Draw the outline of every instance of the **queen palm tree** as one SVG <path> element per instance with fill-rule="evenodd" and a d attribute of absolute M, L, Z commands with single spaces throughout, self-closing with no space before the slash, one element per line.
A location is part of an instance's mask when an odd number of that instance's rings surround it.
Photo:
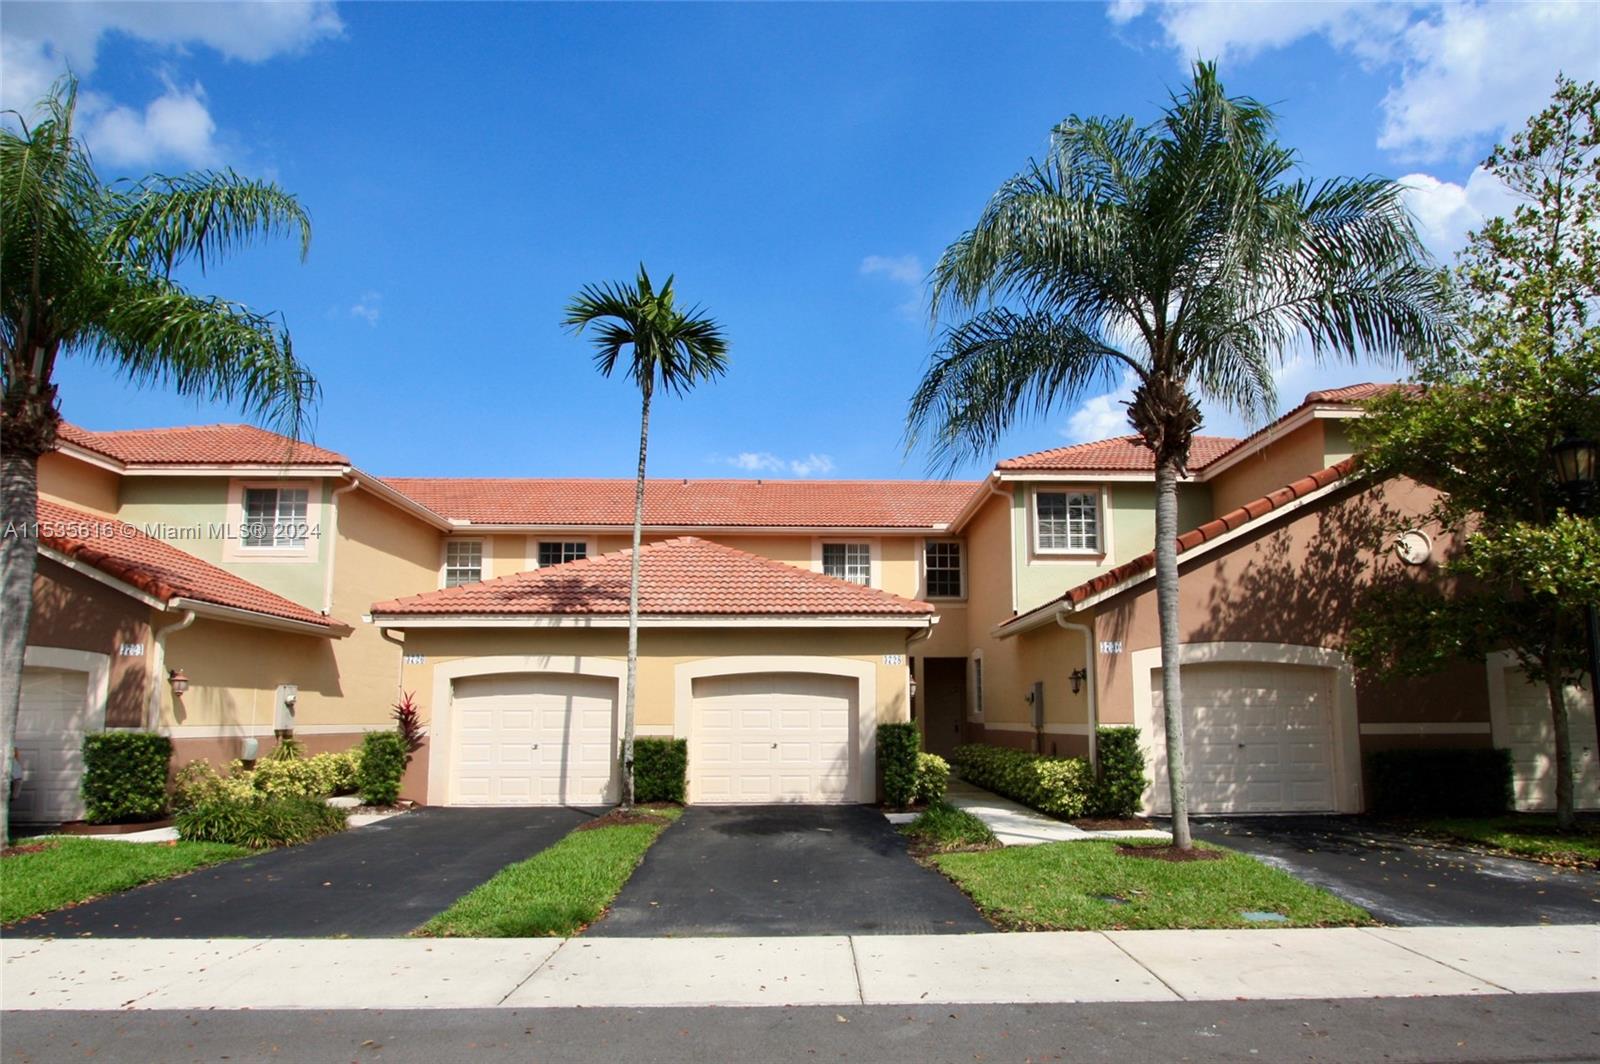
<path fill-rule="evenodd" d="M 931 274 L 933 313 L 967 315 L 947 327 L 909 406 L 907 444 L 929 443 L 935 463 L 949 466 L 987 454 L 1018 418 L 1074 404 L 1093 386 L 1112 387 L 1126 375 L 1136 381 L 1127 419 L 1154 459 L 1157 496 L 1155 546 L 1168 774 L 1176 846 L 1190 848 L 1183 756 L 1183 721 L 1178 657 L 1177 482 L 1185 474 L 1192 436 L 1202 424 L 1199 396 L 1254 421 L 1275 409 L 1274 369 L 1296 348 L 1319 361 L 1362 355 L 1397 362 L 1440 338 L 1439 285 L 1394 182 L 1374 177 L 1336 179 L 1314 185 L 1293 177 L 1298 157 L 1275 141 L 1274 114 L 1254 99 L 1226 96 L 1212 64 L 1196 64 L 1190 84 L 1152 125 L 1139 128 L 1131 118 L 1068 118 L 1054 129 L 1048 154 L 1002 185 L 973 227 L 947 248 Z"/>
<path fill-rule="evenodd" d="M 621 807 L 628 810 L 634 804 L 634 759 L 641 552 L 649 421 L 653 394 L 658 386 L 671 394 L 682 396 L 701 381 L 719 376 L 726 371 L 727 343 L 718 324 L 703 313 L 699 305 L 681 311 L 675 304 L 674 279 L 671 275 L 657 293 L 642 263 L 635 284 L 586 284 L 568 305 L 562 324 L 577 333 L 597 322 L 595 365 L 608 378 L 620 365 L 641 390 L 642 404 L 632 540 L 622 767 Z M 631 349 L 625 362 L 622 349 Z"/>
<path fill-rule="evenodd" d="M 60 358 L 83 357 L 137 385 L 164 384 L 185 396 L 236 402 L 290 434 L 297 436 L 317 392 L 316 381 L 293 356 L 288 333 L 277 321 L 233 302 L 193 293 L 172 277 L 175 270 L 192 264 L 200 270 L 259 238 L 298 235 L 302 258 L 310 242 L 310 220 L 296 199 L 273 185 L 247 180 L 230 171 L 147 177 L 134 182 L 103 182 L 73 128 L 77 84 L 67 77 L 42 101 L 35 125 L 11 111 L 16 128 L 0 127 L 0 475 L 5 532 L 0 543 L 0 746 L 5 786 L 0 786 L 0 838 L 8 828 L 9 782 L 36 563 L 37 467 L 40 456 L 54 449 L 60 419 L 53 373 Z"/>

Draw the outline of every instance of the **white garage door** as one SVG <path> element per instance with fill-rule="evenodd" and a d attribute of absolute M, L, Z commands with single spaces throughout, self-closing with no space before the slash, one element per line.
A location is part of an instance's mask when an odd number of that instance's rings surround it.
<path fill-rule="evenodd" d="M 16 743 L 26 777 L 11 812 L 14 819 L 24 823 L 55 823 L 82 818 L 84 808 L 79 789 L 83 769 L 82 742 L 90 724 L 87 694 L 88 675 L 84 672 L 30 666 L 25 668 Z"/>
<path fill-rule="evenodd" d="M 855 801 L 858 791 L 854 736 L 858 685 L 854 678 L 796 673 L 763 673 L 700 678 L 694 681 L 689 764 L 689 800 L 696 803 L 729 804 L 794 802 L 831 803 Z"/>
<path fill-rule="evenodd" d="M 1530 683 L 1520 668 L 1504 669 L 1505 719 L 1495 721 L 1495 743 L 1512 751 L 1515 808 L 1527 811 L 1555 808 L 1554 731 L 1546 687 Z M 1596 737 L 1593 701 L 1585 688 L 1568 699 L 1569 735 L 1573 750 L 1575 806 L 1580 809 L 1600 809 L 1600 760 L 1596 756 Z"/>
<path fill-rule="evenodd" d="M 1334 810 L 1331 670 L 1323 668 L 1250 663 L 1185 665 L 1182 670 L 1187 771 L 1191 812 L 1199 813 L 1313 812 Z M 1156 793 L 1165 806 L 1165 756 L 1159 745 Z M 1162 718 L 1161 669 L 1152 675 L 1154 714 Z"/>
<path fill-rule="evenodd" d="M 608 678 L 551 674 L 510 674 L 459 679 L 454 683 L 453 708 L 454 719 L 452 801 L 456 804 L 601 806 L 617 802 L 617 681 Z"/>

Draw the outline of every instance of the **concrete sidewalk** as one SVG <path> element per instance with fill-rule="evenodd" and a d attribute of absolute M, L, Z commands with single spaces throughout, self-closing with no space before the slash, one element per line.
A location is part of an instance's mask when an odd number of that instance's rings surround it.
<path fill-rule="evenodd" d="M 0 945 L 4 960 L 0 1002 L 5 1010 L 474 1008 L 741 1006 L 1118 1002 L 1600 992 L 1600 925 L 1550 927 L 1083 932 L 908 936 L 833 936 L 768 939 L 269 940 L 7 939 Z"/>
<path fill-rule="evenodd" d="M 1031 845 L 1053 842 L 1078 841 L 1097 839 L 1147 839 L 1170 841 L 1170 833 L 1160 829 L 1089 831 L 1045 815 L 1011 800 L 961 780 L 953 779 L 949 784 L 945 802 L 975 816 L 986 824 L 995 834 L 996 839 L 1004 846 Z"/>

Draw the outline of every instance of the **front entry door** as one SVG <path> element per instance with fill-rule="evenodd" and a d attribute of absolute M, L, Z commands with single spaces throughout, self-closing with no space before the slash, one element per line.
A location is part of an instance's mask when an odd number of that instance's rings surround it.
<path fill-rule="evenodd" d="M 966 693 L 966 658 L 924 658 L 923 676 L 924 746 L 927 751 L 948 759 L 956 746 L 963 741 Z"/>

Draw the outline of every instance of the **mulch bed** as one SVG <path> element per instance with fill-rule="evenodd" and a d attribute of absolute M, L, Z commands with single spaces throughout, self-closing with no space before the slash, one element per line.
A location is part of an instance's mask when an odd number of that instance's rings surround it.
<path fill-rule="evenodd" d="M 1225 857 L 1225 851 L 1196 848 L 1189 850 L 1182 850 L 1170 845 L 1138 846 L 1125 845 L 1117 847 L 1116 852 L 1122 856 L 1160 860 L 1177 863 L 1194 861 L 1219 860 Z"/>
<path fill-rule="evenodd" d="M 1153 829 L 1156 825 L 1151 821 L 1143 818 L 1134 817 L 1130 818 L 1080 818 L 1067 821 L 1072 825 L 1087 831 L 1141 830 Z"/>
<path fill-rule="evenodd" d="M 43 842 L 39 843 L 14 845 L 0 850 L 0 858 L 16 856 L 24 854 L 39 852 L 52 848 L 55 844 L 54 842 Z"/>
<path fill-rule="evenodd" d="M 665 817 L 657 815 L 644 808 L 637 807 L 631 811 L 616 809 L 577 826 L 574 830 L 579 831 L 595 830 L 614 826 L 638 824 L 665 824 L 671 822 Z"/>
<path fill-rule="evenodd" d="M 110 824 L 92 824 L 81 821 L 68 822 L 59 826 L 58 833 L 65 835 L 104 835 L 127 834 L 169 827 L 175 823 L 173 818 L 167 817 L 155 820 Z"/>

